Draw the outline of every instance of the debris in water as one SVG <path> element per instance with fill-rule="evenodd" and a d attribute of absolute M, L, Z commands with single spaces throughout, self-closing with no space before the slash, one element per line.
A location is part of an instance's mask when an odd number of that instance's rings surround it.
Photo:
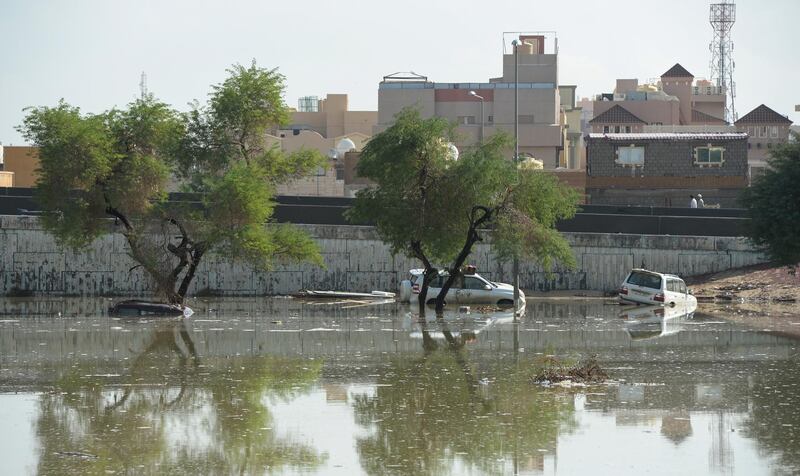
<path fill-rule="evenodd" d="M 532 378 L 533 382 L 538 383 L 555 383 L 569 380 L 575 382 L 601 382 L 607 379 L 609 375 L 598 365 L 595 355 L 579 362 L 573 366 L 569 366 L 555 357 L 547 357 L 545 360 L 545 365 L 543 369 Z"/>

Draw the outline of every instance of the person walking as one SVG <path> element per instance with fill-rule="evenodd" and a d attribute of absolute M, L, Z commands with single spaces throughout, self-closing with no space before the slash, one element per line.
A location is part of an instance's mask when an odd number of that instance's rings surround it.
<path fill-rule="evenodd" d="M 704 208 L 705 206 L 704 201 L 702 197 L 702 194 L 698 194 L 697 197 L 698 208 Z"/>
<path fill-rule="evenodd" d="M 696 208 L 698 207 L 698 203 L 694 196 L 692 195 L 690 195 L 690 199 L 689 206 L 691 208 Z"/>

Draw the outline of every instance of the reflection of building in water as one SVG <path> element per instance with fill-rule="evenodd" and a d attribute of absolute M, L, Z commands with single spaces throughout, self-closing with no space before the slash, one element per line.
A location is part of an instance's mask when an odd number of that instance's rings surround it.
<path fill-rule="evenodd" d="M 692 428 L 690 414 L 686 411 L 675 413 L 671 413 L 663 416 L 661 423 L 661 433 L 677 445 L 681 443 L 687 438 L 692 435 Z"/>
<path fill-rule="evenodd" d="M 348 386 L 341 384 L 328 384 L 322 385 L 325 391 L 326 399 L 326 403 L 333 403 L 337 402 L 346 403 L 348 402 Z"/>
<path fill-rule="evenodd" d="M 734 455 L 730 440 L 732 427 L 732 414 L 722 411 L 717 411 L 711 415 L 711 419 L 709 423 L 709 432 L 711 435 L 711 445 L 709 449 L 709 468 L 712 472 L 724 474 L 732 474 L 734 469 Z"/>

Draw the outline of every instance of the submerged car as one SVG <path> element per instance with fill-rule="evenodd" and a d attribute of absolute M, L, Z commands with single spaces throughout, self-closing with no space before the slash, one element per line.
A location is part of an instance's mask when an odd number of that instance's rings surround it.
<path fill-rule="evenodd" d="M 493 282 L 470 270 L 458 277 L 448 291 L 445 301 L 449 304 L 493 304 L 505 307 L 512 307 L 514 303 L 514 292 L 513 285 Z M 442 287 L 450 275 L 442 271 L 429 285 L 425 304 L 433 304 L 441 291 Z M 410 271 L 411 279 L 407 281 L 411 284 L 410 302 L 414 302 L 419 299 L 419 294 L 423 279 L 423 269 L 415 269 Z M 525 296 L 521 289 L 519 293 L 520 304 L 525 302 Z"/>
<path fill-rule="evenodd" d="M 628 303 L 650 305 L 668 305 L 672 306 L 681 305 L 696 306 L 697 301 L 681 278 L 674 275 L 660 273 L 643 269 L 633 269 L 627 276 L 621 285 L 618 294 L 621 303 Z"/>

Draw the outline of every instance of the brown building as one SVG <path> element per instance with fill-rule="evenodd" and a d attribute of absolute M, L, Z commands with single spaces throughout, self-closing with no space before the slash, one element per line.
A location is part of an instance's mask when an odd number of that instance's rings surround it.
<path fill-rule="evenodd" d="M 0 187 L 24 187 L 29 188 L 35 185 L 37 178 L 37 171 L 39 163 L 38 158 L 38 148 L 30 146 L 0 146 L 0 183 Z"/>
<path fill-rule="evenodd" d="M 599 134 L 593 133 L 587 137 L 587 178 L 586 185 L 587 203 L 595 204 L 687 207 L 690 194 L 702 194 L 707 206 L 737 207 L 737 199 L 740 191 L 747 186 L 747 135 L 743 133 L 617 133 Z"/>
<path fill-rule="evenodd" d="M 777 145 L 789 141 L 791 120 L 768 107 L 762 104 L 740 118 L 735 123 L 736 130 L 748 133 L 748 159 L 751 179 L 761 173 L 767 165 L 767 161 L 771 149 Z"/>

